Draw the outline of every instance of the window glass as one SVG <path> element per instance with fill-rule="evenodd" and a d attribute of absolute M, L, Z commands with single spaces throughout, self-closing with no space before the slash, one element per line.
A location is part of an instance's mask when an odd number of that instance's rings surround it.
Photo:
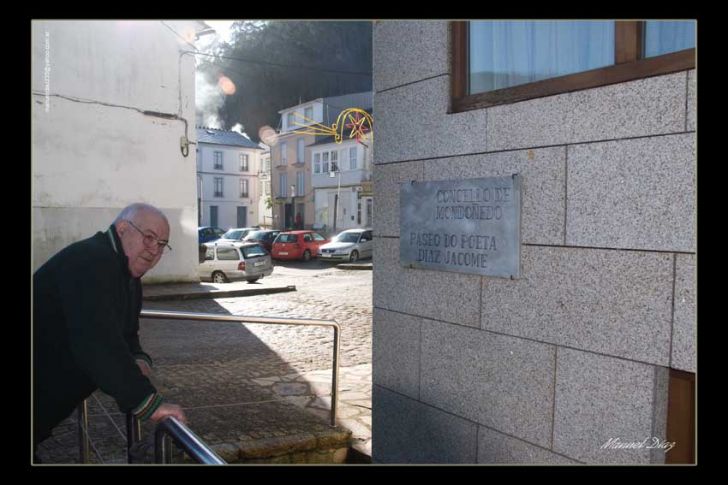
<path fill-rule="evenodd" d="M 210 247 L 207 247 L 206 249 L 205 256 L 205 260 L 214 260 L 214 248 Z"/>
<path fill-rule="evenodd" d="M 312 235 L 314 240 L 317 241 L 322 241 L 326 240 L 324 237 L 317 233 L 313 233 Z"/>
<path fill-rule="evenodd" d="M 243 252 L 245 258 L 250 258 L 255 257 L 264 256 L 268 254 L 266 250 L 260 245 L 253 246 L 242 248 Z"/>
<path fill-rule="evenodd" d="M 279 174 L 279 196 L 282 197 L 287 197 L 287 175 L 285 174 Z"/>
<path fill-rule="evenodd" d="M 305 139 L 301 138 L 297 140 L 297 162 L 300 163 L 304 163 L 304 140 Z"/>
<path fill-rule="evenodd" d="M 218 260 L 239 260 L 240 258 L 237 249 L 233 248 L 217 247 L 217 254 Z"/>
<path fill-rule="evenodd" d="M 491 91 L 608 66 L 614 64 L 615 21 L 472 21 L 470 26 L 469 94 Z"/>
<path fill-rule="evenodd" d="M 280 234 L 276 240 L 275 242 L 286 243 L 296 243 L 298 240 L 297 235 L 293 234 Z"/>
<path fill-rule="evenodd" d="M 356 232 L 347 232 L 345 231 L 336 236 L 334 239 L 336 242 L 347 243 L 355 243 L 359 242 L 360 233 Z"/>
<path fill-rule="evenodd" d="M 304 172 L 297 172 L 297 180 L 296 191 L 299 196 L 303 196 L 305 193 L 305 176 Z"/>
<path fill-rule="evenodd" d="M 696 47 L 696 38 L 695 33 L 696 21 L 647 21 L 644 31 L 644 43 L 645 57 L 652 57 Z"/>
<path fill-rule="evenodd" d="M 223 238 L 228 239 L 232 239 L 239 240 L 243 238 L 247 233 L 247 231 L 243 230 L 232 230 L 232 229 L 228 231 L 223 235 Z"/>

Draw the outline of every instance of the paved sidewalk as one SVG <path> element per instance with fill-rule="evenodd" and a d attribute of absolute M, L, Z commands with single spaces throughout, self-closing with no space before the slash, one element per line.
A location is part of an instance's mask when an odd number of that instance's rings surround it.
<path fill-rule="evenodd" d="M 339 393 L 337 413 L 337 425 L 352 431 L 352 448 L 364 456 L 371 457 L 371 363 L 339 369 Z M 331 387 L 332 369 L 326 369 L 300 374 L 293 374 L 268 378 L 253 379 L 253 381 L 283 397 L 287 397 L 290 402 L 325 419 L 329 419 L 331 406 Z"/>

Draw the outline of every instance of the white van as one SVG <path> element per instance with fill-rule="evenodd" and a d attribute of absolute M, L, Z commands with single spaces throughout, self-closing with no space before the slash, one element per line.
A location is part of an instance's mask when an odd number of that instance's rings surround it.
<path fill-rule="evenodd" d="M 204 258 L 198 266 L 198 273 L 202 281 L 211 281 L 215 283 L 222 283 L 237 280 L 246 280 L 251 283 L 263 277 L 272 274 L 273 268 L 270 255 L 260 243 L 230 243 L 210 242 L 203 244 L 206 248 Z"/>

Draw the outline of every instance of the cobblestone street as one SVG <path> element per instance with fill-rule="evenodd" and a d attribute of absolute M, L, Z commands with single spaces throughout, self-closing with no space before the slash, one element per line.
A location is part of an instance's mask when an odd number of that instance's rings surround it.
<path fill-rule="evenodd" d="M 346 367 L 371 363 L 372 279 L 372 271 L 340 270 L 331 265 L 314 260 L 308 263 L 291 263 L 277 264 L 274 272 L 265 282 L 280 285 L 295 285 L 298 291 L 265 295 L 166 302 L 145 302 L 145 309 L 169 310 L 241 315 L 335 320 L 342 328 L 340 367 Z M 331 368 L 331 351 L 332 333 L 329 329 L 309 327 L 301 328 L 255 324 L 249 324 L 245 327 L 259 342 L 280 355 L 281 359 L 299 372 Z M 149 321 L 142 329 L 142 338 L 151 354 L 155 354 L 155 345 L 167 345 L 160 339 L 155 339 L 155 321 Z M 275 362 L 256 362 L 260 376 L 281 375 L 279 370 L 269 368 Z M 199 336 L 219 343 L 219 336 L 211 331 Z M 192 347 L 198 347 L 200 342 L 186 339 Z M 189 323 L 185 333 L 200 323 Z M 195 349 L 190 348 L 188 352 L 195 353 Z"/>

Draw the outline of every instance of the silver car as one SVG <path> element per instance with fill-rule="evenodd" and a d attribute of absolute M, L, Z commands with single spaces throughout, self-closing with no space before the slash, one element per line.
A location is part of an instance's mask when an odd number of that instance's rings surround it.
<path fill-rule="evenodd" d="M 327 260 L 344 260 L 354 262 L 360 259 L 368 258 L 372 257 L 373 249 L 373 233 L 371 229 L 349 229 L 340 233 L 332 239 L 332 241 L 319 247 L 317 255 L 320 259 Z"/>
<path fill-rule="evenodd" d="M 263 277 L 272 274 L 273 268 L 270 255 L 260 243 L 228 243 L 216 241 L 203 244 L 206 248 L 205 255 L 198 267 L 198 273 L 201 280 L 217 283 L 223 283 L 235 280 L 246 280 L 251 283 Z"/>

